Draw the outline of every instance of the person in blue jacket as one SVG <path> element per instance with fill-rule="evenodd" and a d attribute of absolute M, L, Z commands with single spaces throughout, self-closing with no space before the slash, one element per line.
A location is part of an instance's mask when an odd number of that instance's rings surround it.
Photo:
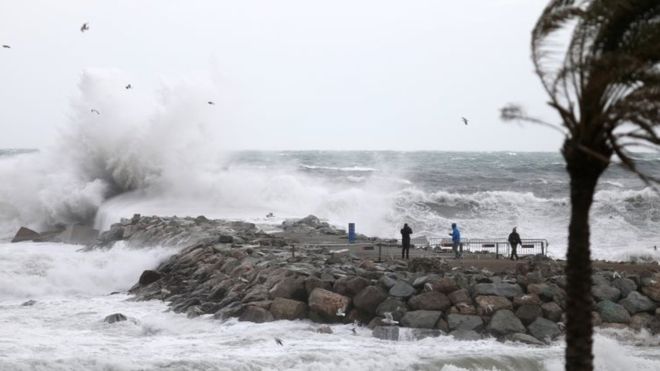
<path fill-rule="evenodd" d="M 460 259 L 461 257 L 462 251 L 459 251 L 459 247 L 461 242 L 461 237 L 459 229 L 457 227 L 456 223 L 452 223 L 452 232 L 449 234 L 452 238 L 452 251 L 453 249 L 455 255 L 455 259 Z"/>

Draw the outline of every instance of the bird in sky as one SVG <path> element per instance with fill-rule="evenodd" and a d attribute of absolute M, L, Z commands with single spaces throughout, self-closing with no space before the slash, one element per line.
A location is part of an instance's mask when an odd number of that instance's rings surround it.
<path fill-rule="evenodd" d="M 8 49 L 12 47 L 9 45 L 3 44 L 2 46 L 3 48 L 7 48 Z"/>
<path fill-rule="evenodd" d="M 463 121 L 465 125 L 468 125 L 468 120 L 464 117 L 462 117 L 462 121 Z"/>
<path fill-rule="evenodd" d="M 211 101 L 206 102 L 210 105 L 214 105 L 215 103 L 212 101 Z"/>
<path fill-rule="evenodd" d="M 86 21 L 85 24 L 84 22 L 80 29 L 81 32 L 84 32 L 89 30 L 89 25 Z"/>
<path fill-rule="evenodd" d="M 391 325 L 398 324 L 398 321 L 395 321 L 391 312 L 386 312 L 384 313 L 385 319 L 382 320 L 383 323 Z"/>
<path fill-rule="evenodd" d="M 125 86 L 125 90 L 126 88 L 127 90 L 132 88 L 132 86 L 129 82 L 129 84 Z"/>
<path fill-rule="evenodd" d="M 93 113 L 97 113 L 95 114 L 100 115 L 100 112 L 97 110 L 92 108 L 91 111 Z"/>
<path fill-rule="evenodd" d="M 278 345 L 283 346 L 283 343 L 281 339 L 277 338 L 275 338 L 275 341 Z"/>

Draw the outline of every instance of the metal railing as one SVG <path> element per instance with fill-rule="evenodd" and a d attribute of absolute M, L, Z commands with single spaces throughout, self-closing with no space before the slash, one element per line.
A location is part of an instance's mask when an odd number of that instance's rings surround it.
<path fill-rule="evenodd" d="M 471 239 L 463 239 L 461 242 L 462 251 L 466 251 L 474 253 L 494 253 L 498 259 L 501 256 L 509 257 L 511 253 L 511 247 L 507 239 L 486 239 L 475 238 Z M 451 252 L 452 242 L 451 238 L 428 238 L 423 236 L 411 240 L 411 243 L 417 248 L 425 248 L 434 250 L 440 252 Z M 522 244 L 517 248 L 517 256 L 530 255 L 546 255 L 549 244 L 546 239 L 522 239 Z"/>

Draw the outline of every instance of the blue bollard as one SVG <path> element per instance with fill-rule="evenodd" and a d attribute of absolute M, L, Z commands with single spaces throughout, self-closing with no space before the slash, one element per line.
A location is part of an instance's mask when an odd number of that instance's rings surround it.
<path fill-rule="evenodd" d="M 348 242 L 350 243 L 354 243 L 356 239 L 355 227 L 355 223 L 349 223 L 348 226 Z"/>

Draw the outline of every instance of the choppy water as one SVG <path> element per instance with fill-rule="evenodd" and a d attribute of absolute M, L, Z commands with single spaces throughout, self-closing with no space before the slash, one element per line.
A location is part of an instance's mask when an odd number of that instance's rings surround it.
<path fill-rule="evenodd" d="M 119 247 L 109 251 L 79 252 L 76 245 L 20 243 L 16 244 L 0 244 L 0 370 L 312 370 L 562 370 L 563 346 L 561 340 L 548 347 L 536 347 L 486 340 L 461 342 L 445 337 L 416 340 L 404 328 L 401 342 L 392 342 L 375 339 L 367 328 L 357 328 L 357 335 L 352 334 L 353 325 L 332 325 L 333 334 L 315 333 L 316 325 L 307 321 L 279 321 L 263 324 L 244 323 L 233 320 L 224 323 L 205 317 L 191 319 L 168 311 L 166 305 L 158 301 L 136 302 L 124 294 L 108 295 L 112 291 L 129 289 L 143 269 L 153 267 L 175 251 L 168 249 L 131 250 Z M 623 369 L 654 370 L 660 368 L 660 338 L 615 331 L 598 334 L 595 339 L 596 369 L 618 371 Z M 112 324 L 103 323 L 104 316 L 117 312 L 125 314 L 129 321 Z M 33 306 L 20 306 L 27 299 L 37 300 Z M 275 337 L 283 340 L 283 347 L 276 344 Z"/>
<path fill-rule="evenodd" d="M 52 167 L 52 153 L 48 151 L 0 156 L 0 175 L 13 181 L 0 184 L 0 235 L 9 239 L 18 226 L 25 224 L 38 228 L 65 222 L 94 221 L 101 229 L 135 213 L 166 215 L 201 215 L 248 220 L 260 223 L 278 223 L 287 218 L 314 214 L 339 226 L 355 222 L 359 233 L 395 238 L 401 224 L 408 221 L 417 236 L 445 236 L 451 223 L 457 222 L 465 238 L 503 238 L 516 225 L 523 238 L 544 238 L 550 241 L 550 255 L 564 257 L 569 213 L 568 180 L 560 154 L 502 152 L 486 153 L 357 151 L 249 152 L 228 153 L 200 160 L 194 153 L 178 152 L 182 157 L 170 158 L 167 149 L 149 162 L 143 156 L 123 158 L 123 153 L 95 153 L 96 157 L 84 157 L 73 148 L 76 160 L 58 158 L 61 166 Z M 593 257 L 623 261 L 633 255 L 660 256 L 652 247 L 660 244 L 660 196 L 633 176 L 613 165 L 600 182 L 592 212 L 592 235 Z M 639 160 L 644 170 L 660 177 L 660 157 L 640 153 Z M 263 218 L 272 211 L 277 218 Z"/>

